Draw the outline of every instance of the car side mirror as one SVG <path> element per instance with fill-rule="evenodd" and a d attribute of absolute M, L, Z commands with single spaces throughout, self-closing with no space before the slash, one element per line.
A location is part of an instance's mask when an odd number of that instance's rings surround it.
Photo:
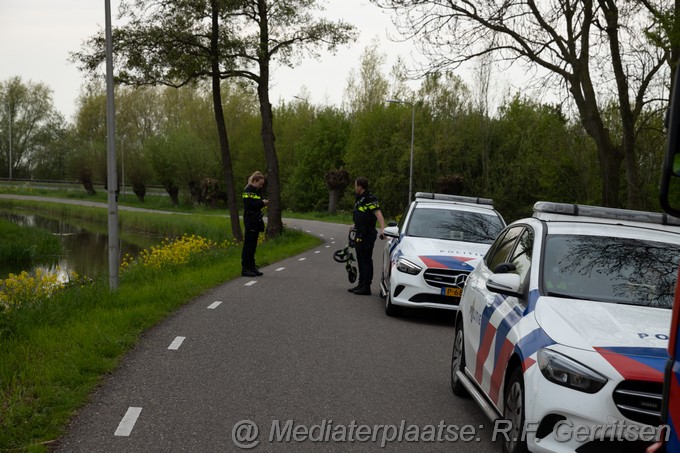
<path fill-rule="evenodd" d="M 513 263 L 509 262 L 505 262 L 497 265 L 493 272 L 496 274 L 502 274 L 511 273 L 516 271 L 516 267 Z"/>
<path fill-rule="evenodd" d="M 383 231 L 385 236 L 392 238 L 398 238 L 399 236 L 399 230 L 397 226 L 387 226 Z"/>
<path fill-rule="evenodd" d="M 521 288 L 521 284 L 520 275 L 513 273 L 503 273 L 499 274 L 492 274 L 487 281 L 486 286 L 489 291 L 508 296 L 520 297 L 522 295 Z"/>
<path fill-rule="evenodd" d="M 387 226 L 390 227 L 394 227 L 398 225 L 397 222 L 393 221 L 389 221 L 391 222 L 388 222 Z"/>

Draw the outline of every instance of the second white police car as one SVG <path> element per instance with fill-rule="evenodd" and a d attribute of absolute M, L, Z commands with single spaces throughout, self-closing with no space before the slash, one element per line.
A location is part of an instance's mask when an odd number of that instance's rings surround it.
<path fill-rule="evenodd" d="M 680 255 L 680 220 L 662 214 L 579 205 L 539 202 L 534 205 L 534 216 L 513 222 L 502 232 L 467 280 L 457 315 L 451 366 L 451 386 L 455 395 L 471 394 L 490 419 L 507 423 L 509 430 L 502 438 L 504 451 L 573 452 L 644 451 L 644 443 L 651 441 L 649 428 L 660 425 L 662 385 L 671 311 Z"/>
<path fill-rule="evenodd" d="M 384 232 L 390 239 L 384 248 L 382 274 L 380 285 L 382 295 L 385 299 L 385 312 L 391 316 L 399 315 L 404 307 L 425 308 L 456 309 L 467 277 L 482 257 L 505 224 L 503 218 L 493 207 L 493 202 L 489 199 L 419 192 L 396 226 L 386 227 Z"/>

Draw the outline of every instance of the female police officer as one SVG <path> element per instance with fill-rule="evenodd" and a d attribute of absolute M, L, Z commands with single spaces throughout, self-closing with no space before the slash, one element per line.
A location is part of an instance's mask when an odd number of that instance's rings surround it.
<path fill-rule="evenodd" d="M 260 231 L 264 231 L 264 225 L 262 209 L 268 205 L 269 201 L 261 197 L 261 190 L 265 182 L 265 177 L 261 172 L 256 171 L 248 178 L 248 183 L 243 192 L 244 211 L 243 216 L 245 229 L 241 260 L 242 262 L 242 276 L 252 277 L 264 275 L 256 268 L 255 258 L 255 254 Z"/>

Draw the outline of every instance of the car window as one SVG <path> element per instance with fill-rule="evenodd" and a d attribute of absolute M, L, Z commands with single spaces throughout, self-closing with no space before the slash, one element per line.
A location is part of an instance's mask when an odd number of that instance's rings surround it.
<path fill-rule="evenodd" d="M 478 243 L 491 244 L 503 227 L 502 221 L 492 211 L 488 214 L 448 209 L 428 208 L 416 208 L 408 224 L 406 234 L 410 236 Z"/>
<path fill-rule="evenodd" d="M 677 277 L 678 262 L 680 258 L 680 245 L 632 238 L 580 235 L 548 235 L 543 253 L 544 259 L 542 278 L 543 292 L 553 296 L 665 308 L 672 308 L 674 290 Z"/>
<path fill-rule="evenodd" d="M 509 255 L 516 245 L 516 240 L 524 230 L 523 226 L 511 227 L 501 236 L 495 241 L 490 250 L 490 252 L 485 259 L 486 264 L 491 269 L 492 273 L 498 265 L 509 261 Z"/>
<path fill-rule="evenodd" d="M 531 266 L 531 261 L 533 249 L 534 237 L 533 230 L 530 228 L 526 228 L 522 233 L 516 244 L 517 244 L 508 261 L 515 265 L 515 270 L 514 272 L 520 275 L 520 280 L 524 285 Z"/>
<path fill-rule="evenodd" d="M 407 206 L 399 220 L 398 224 L 398 228 L 400 233 L 403 232 L 403 228 L 410 208 L 410 206 Z"/>

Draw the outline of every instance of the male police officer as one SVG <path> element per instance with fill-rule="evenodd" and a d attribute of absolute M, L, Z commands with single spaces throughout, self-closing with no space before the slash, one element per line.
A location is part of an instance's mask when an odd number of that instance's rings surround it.
<path fill-rule="evenodd" d="M 354 223 L 352 227 L 356 235 L 355 241 L 356 243 L 355 247 L 359 274 L 358 286 L 347 290 L 357 295 L 371 295 L 370 287 L 373 279 L 373 264 L 372 257 L 374 245 L 377 236 L 376 225 L 376 219 L 379 221 L 381 229 L 380 238 L 384 239 L 383 233 L 385 226 L 384 219 L 379 207 L 378 198 L 368 191 L 369 180 L 364 177 L 358 177 L 355 181 L 356 202 L 354 207 L 353 218 Z"/>

